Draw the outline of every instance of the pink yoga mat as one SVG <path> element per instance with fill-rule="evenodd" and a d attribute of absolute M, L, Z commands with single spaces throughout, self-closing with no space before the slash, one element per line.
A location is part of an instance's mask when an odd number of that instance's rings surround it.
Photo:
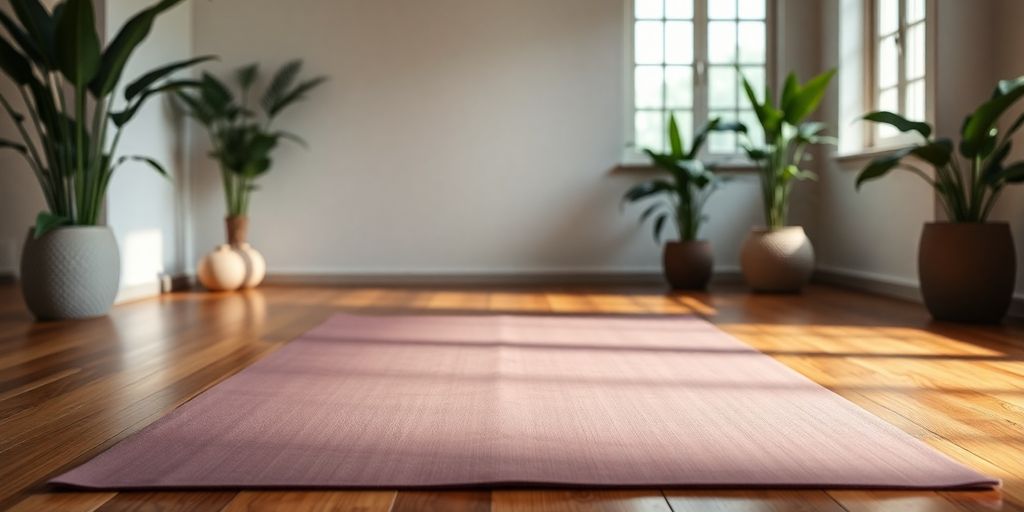
<path fill-rule="evenodd" d="M 162 419 L 76 469 L 54 479 L 53 483 L 100 489 L 179 488 L 393 488 L 480 485 L 889 488 L 943 489 L 996 486 L 999 481 L 976 473 L 698 318 L 622 318 L 535 316 L 354 316 L 338 315 L 245 370 L 205 392 Z"/>

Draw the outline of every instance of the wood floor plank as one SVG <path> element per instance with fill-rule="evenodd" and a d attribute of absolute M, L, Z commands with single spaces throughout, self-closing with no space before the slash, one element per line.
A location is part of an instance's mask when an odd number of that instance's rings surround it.
<path fill-rule="evenodd" d="M 389 512 L 397 494 L 393 491 L 246 491 L 238 493 L 223 510 L 223 512 L 272 512 L 289 510 L 315 512 Z"/>
<path fill-rule="evenodd" d="M 98 508 L 95 512 L 149 512 L 153 511 L 168 512 L 219 512 L 232 501 L 237 493 L 228 491 L 223 492 L 192 491 L 188 492 L 121 492 Z"/>
<path fill-rule="evenodd" d="M 391 512 L 487 512 L 492 510 L 491 505 L 492 496 L 490 490 L 454 490 L 450 491 L 399 491 L 391 508 Z"/>
<path fill-rule="evenodd" d="M 824 491 L 740 490 L 695 491 L 679 490 L 667 490 L 665 494 L 674 512 L 843 512 L 843 507 Z"/>
<path fill-rule="evenodd" d="M 113 498 L 116 493 L 108 492 L 61 492 L 57 493 L 41 493 L 29 495 L 8 510 L 8 512 L 28 512 L 51 511 L 74 512 L 93 512 Z"/>
<path fill-rule="evenodd" d="M 494 490 L 492 494 L 492 512 L 582 512 L 586 511 L 603 512 L 673 512 L 661 491 L 611 490 L 607 491 L 563 490 Z"/>

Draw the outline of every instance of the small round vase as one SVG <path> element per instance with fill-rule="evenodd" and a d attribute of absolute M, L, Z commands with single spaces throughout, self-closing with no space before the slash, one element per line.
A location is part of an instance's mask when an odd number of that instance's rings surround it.
<path fill-rule="evenodd" d="M 775 229 L 755 228 L 748 235 L 741 248 L 741 270 L 748 285 L 756 292 L 779 293 L 795 293 L 800 291 L 809 281 L 814 269 L 815 257 L 813 247 L 803 228 L 798 226 L 791 226 Z"/>
<path fill-rule="evenodd" d="M 198 278 L 205 288 L 212 291 L 226 291 L 240 289 L 247 281 L 247 266 L 246 261 L 240 253 L 227 244 L 222 244 L 210 253 L 203 257 L 198 266 Z"/>
<path fill-rule="evenodd" d="M 116 240 L 111 228 L 103 226 L 70 226 L 52 230 L 37 239 L 30 229 L 22 254 L 20 282 L 24 299 L 30 311 L 39 320 L 81 319 L 102 316 L 108 313 L 116 297 L 120 282 L 120 258 Z"/>
<path fill-rule="evenodd" d="M 665 278 L 674 290 L 705 290 L 712 276 L 713 264 L 713 258 L 710 243 L 702 240 L 695 241 L 682 241 L 670 242 L 665 245 L 663 252 L 663 267 Z"/>
<path fill-rule="evenodd" d="M 261 284 L 266 275 L 266 261 L 260 252 L 247 243 L 243 243 L 234 248 L 237 253 L 243 258 L 246 268 L 246 275 L 241 288 L 246 289 L 254 288 Z"/>

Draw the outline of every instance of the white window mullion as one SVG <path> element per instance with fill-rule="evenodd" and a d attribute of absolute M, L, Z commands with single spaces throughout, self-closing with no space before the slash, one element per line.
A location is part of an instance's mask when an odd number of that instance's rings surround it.
<path fill-rule="evenodd" d="M 694 26 L 694 133 L 706 122 L 709 116 L 708 62 L 707 11 L 706 1 L 695 1 Z"/>

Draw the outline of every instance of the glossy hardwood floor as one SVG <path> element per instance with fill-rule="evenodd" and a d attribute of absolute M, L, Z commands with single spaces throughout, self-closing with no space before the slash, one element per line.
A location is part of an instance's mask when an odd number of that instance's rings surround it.
<path fill-rule="evenodd" d="M 109 317 L 79 322 L 32 324 L 13 285 L 0 285 L 0 509 L 92 511 L 152 510 L 511 511 L 706 511 L 1017 510 L 1024 506 L 1024 324 L 984 327 L 932 324 L 920 306 L 824 287 L 813 287 L 801 296 L 750 295 L 737 288 L 721 288 L 710 294 L 671 295 L 660 289 L 443 289 L 270 287 L 238 294 L 181 293 L 116 307 Z M 60 492 L 45 485 L 46 479 L 90 458 L 338 311 L 433 313 L 434 312 L 646 315 L 692 313 L 704 316 L 727 331 L 954 458 L 1004 480 L 1002 490 L 982 492 L 941 492 L 604 490 L 597 491 L 529 490 L 274 492 L 105 493 Z"/>

